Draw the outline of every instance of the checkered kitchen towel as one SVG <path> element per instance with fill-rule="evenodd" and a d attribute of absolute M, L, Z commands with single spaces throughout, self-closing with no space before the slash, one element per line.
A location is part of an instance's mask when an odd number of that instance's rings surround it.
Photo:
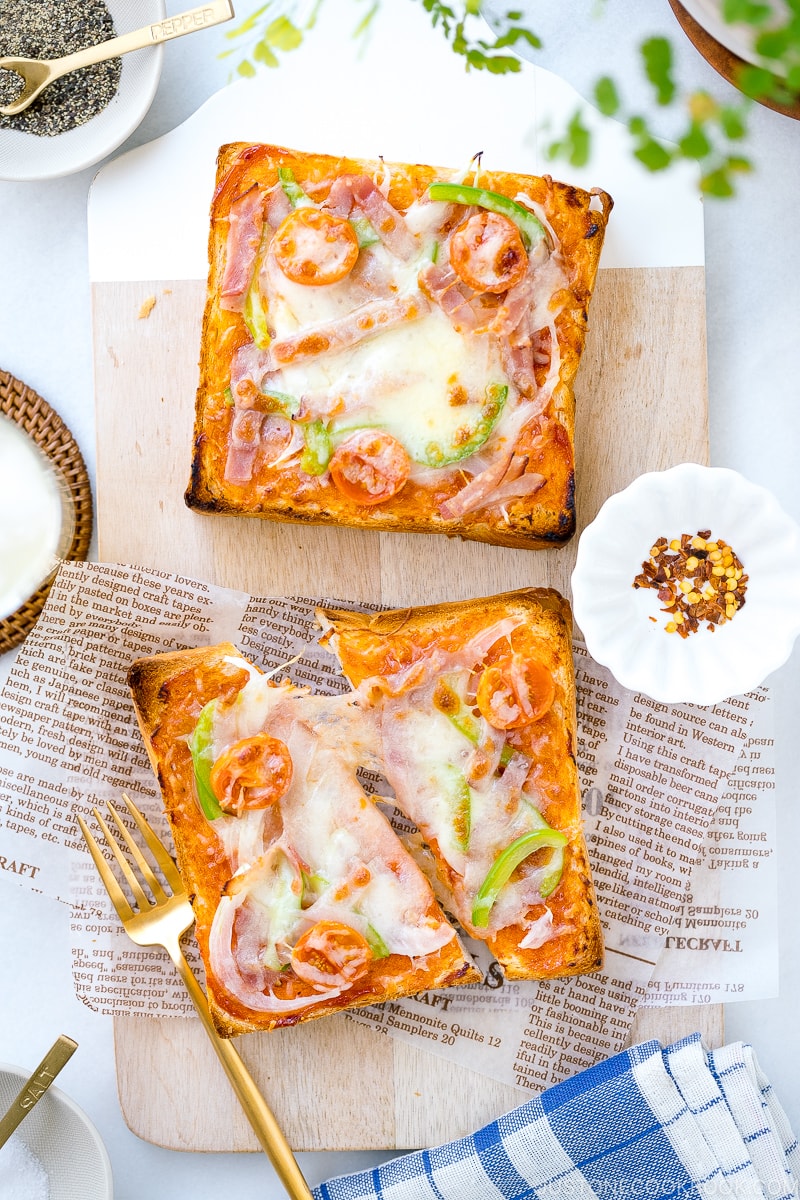
<path fill-rule="evenodd" d="M 544 1200 L 679 1200 L 733 1197 L 751 1200 L 788 1200 L 799 1195 L 800 1153 L 787 1120 L 750 1047 L 740 1043 L 707 1052 L 697 1034 L 663 1050 L 656 1040 L 638 1045 L 555 1086 L 472 1135 L 434 1149 L 410 1153 L 387 1162 L 373 1170 L 332 1179 L 315 1189 L 316 1200 L 517 1200 L 540 1197 Z"/>

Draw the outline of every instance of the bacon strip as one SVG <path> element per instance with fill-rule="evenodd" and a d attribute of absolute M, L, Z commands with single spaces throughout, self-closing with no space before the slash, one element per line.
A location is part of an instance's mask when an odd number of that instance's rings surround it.
<path fill-rule="evenodd" d="M 260 244 L 264 220 L 264 196 L 256 185 L 234 200 L 230 207 L 225 269 L 221 286 L 221 308 L 240 312 L 251 280 L 256 257 Z"/>
<path fill-rule="evenodd" d="M 345 316 L 307 328 L 293 335 L 274 342 L 271 347 L 271 355 L 273 362 L 281 366 L 323 354 L 336 353 L 379 333 L 421 316 L 428 310 L 427 301 L 419 292 L 410 296 L 399 297 L 367 303 Z"/>

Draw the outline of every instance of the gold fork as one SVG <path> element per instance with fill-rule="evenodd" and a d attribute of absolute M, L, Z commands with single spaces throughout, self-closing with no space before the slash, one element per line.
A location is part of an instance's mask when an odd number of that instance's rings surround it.
<path fill-rule="evenodd" d="M 94 837 L 81 817 L 77 819 L 96 867 L 127 933 L 136 944 L 143 946 L 161 945 L 166 950 L 184 982 L 207 1034 L 250 1123 L 291 1200 L 312 1200 L 312 1196 L 295 1158 L 274 1116 L 240 1056 L 230 1041 L 218 1035 L 212 1021 L 205 996 L 180 947 L 180 938 L 194 923 L 194 914 L 182 881 L 172 857 L 138 808 L 123 794 L 124 801 L 171 891 L 165 889 L 110 801 L 108 807 L 126 850 L 95 807 L 93 813 L 137 906 L 132 906 Z"/>

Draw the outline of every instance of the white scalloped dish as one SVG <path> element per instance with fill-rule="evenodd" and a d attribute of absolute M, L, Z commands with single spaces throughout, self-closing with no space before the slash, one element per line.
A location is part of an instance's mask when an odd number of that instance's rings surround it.
<path fill-rule="evenodd" d="M 624 490 L 610 497 L 580 538 L 572 583 L 574 617 L 594 660 L 608 667 L 621 685 L 664 703 L 691 702 L 707 706 L 754 689 L 787 660 L 800 630 L 800 529 L 767 490 L 750 482 L 733 470 L 685 463 L 665 471 L 643 474 Z M 704 623 L 686 638 L 664 630 L 669 618 L 654 588 L 634 588 L 633 582 L 659 536 L 670 540 L 708 530 L 729 545 L 738 557 L 748 578 L 744 604 L 730 620 L 709 630 Z"/>

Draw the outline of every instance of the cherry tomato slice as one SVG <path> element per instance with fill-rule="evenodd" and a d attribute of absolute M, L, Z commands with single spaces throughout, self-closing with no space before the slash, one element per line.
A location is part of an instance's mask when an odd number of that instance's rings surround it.
<path fill-rule="evenodd" d="M 453 269 L 463 282 L 478 292 L 502 293 L 521 281 L 527 271 L 528 259 L 518 227 L 507 217 L 488 211 L 481 211 L 472 215 L 455 230 L 450 241 L 450 261 Z"/>
<path fill-rule="evenodd" d="M 334 921 L 320 921 L 299 938 L 291 954 L 291 966 L 297 976 L 305 982 L 315 986 L 346 986 L 351 984 L 365 972 L 372 958 L 372 952 L 365 938 L 350 926 Z"/>
<path fill-rule="evenodd" d="M 541 719 L 552 706 L 555 696 L 555 683 L 549 670 L 541 663 L 513 654 L 485 668 L 482 674 L 477 688 L 476 703 L 481 713 L 490 725 L 500 730 L 515 729 Z"/>
<path fill-rule="evenodd" d="M 365 429 L 354 434 L 341 443 L 335 451 L 329 463 L 330 474 L 338 489 L 345 497 L 362 505 L 374 505 L 389 499 L 398 493 L 407 481 L 410 470 L 410 459 L 403 446 L 388 433 Z"/>
<path fill-rule="evenodd" d="M 271 245 L 277 264 L 286 277 L 296 283 L 314 286 L 332 284 L 346 277 L 355 265 L 359 251 L 357 235 L 351 223 L 324 211 L 309 207 L 303 207 L 295 210 L 284 219 L 273 236 Z"/>
<path fill-rule="evenodd" d="M 222 753 L 215 761 L 210 774 L 210 785 L 224 812 L 239 816 L 244 810 L 265 808 L 278 802 L 288 790 L 292 779 L 293 767 L 289 750 L 284 742 L 264 733 L 239 740 Z"/>

